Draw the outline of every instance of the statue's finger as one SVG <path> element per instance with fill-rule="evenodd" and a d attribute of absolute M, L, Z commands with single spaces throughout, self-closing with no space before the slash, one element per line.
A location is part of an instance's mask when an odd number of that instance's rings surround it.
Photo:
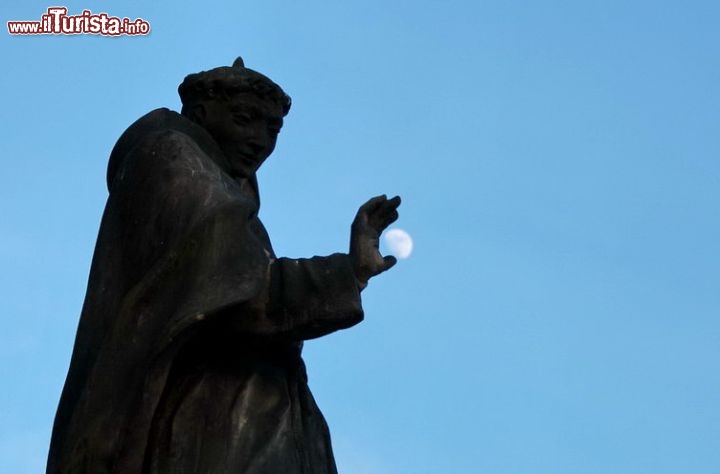
<path fill-rule="evenodd" d="M 383 218 L 383 216 L 394 211 L 400 203 L 396 200 L 389 200 L 385 199 L 384 201 L 375 204 L 373 208 L 369 208 L 368 213 L 371 218 L 377 217 L 378 218 Z"/>
<path fill-rule="evenodd" d="M 395 198 L 387 200 L 379 205 L 375 212 L 383 216 L 386 215 L 391 214 L 396 211 L 401 202 L 399 196 L 396 196 Z"/>
<path fill-rule="evenodd" d="M 382 272 L 383 271 L 385 271 L 393 267 L 397 262 L 397 261 L 396 257 L 392 256 L 387 256 L 383 258 L 384 263 Z"/>
<path fill-rule="evenodd" d="M 375 212 L 380 213 L 388 213 L 393 211 L 397 209 L 401 201 L 399 195 L 391 199 L 388 199 L 378 205 Z"/>
<path fill-rule="evenodd" d="M 369 214 L 373 212 L 381 205 L 387 201 L 387 196 L 384 194 L 379 196 L 373 197 L 360 207 L 359 212 L 364 212 Z"/>
<path fill-rule="evenodd" d="M 395 210 L 390 213 L 384 216 L 382 220 L 381 220 L 379 224 L 380 226 L 379 230 L 380 232 L 385 229 L 399 218 L 399 213 Z"/>
<path fill-rule="evenodd" d="M 398 219 L 397 202 L 393 203 L 386 201 L 373 213 L 368 216 L 369 217 L 368 221 L 372 227 L 376 229 L 380 232 L 393 222 Z"/>
<path fill-rule="evenodd" d="M 374 218 L 377 208 L 387 201 L 386 195 L 382 195 L 371 198 L 359 208 L 352 225 L 357 225 L 361 226 L 369 223 L 373 228 L 377 227 L 373 223 Z"/>

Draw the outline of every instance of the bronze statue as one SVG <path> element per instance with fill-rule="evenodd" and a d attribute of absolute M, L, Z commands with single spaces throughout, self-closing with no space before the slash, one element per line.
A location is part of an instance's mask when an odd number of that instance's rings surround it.
<path fill-rule="evenodd" d="M 390 268 L 396 259 L 379 255 L 377 238 L 398 216 L 399 198 L 374 197 L 360 208 L 352 225 L 349 253 L 303 259 L 276 258 L 258 214 L 259 200 L 255 172 L 272 151 L 291 102 L 282 89 L 265 76 L 244 66 L 239 58 L 233 65 L 187 76 L 178 89 L 183 103 L 181 114 L 165 109 L 153 110 L 130 126 L 119 139 L 110 156 L 107 178 L 109 194 L 99 233 L 69 372 L 56 416 L 47 468 L 47 473 L 238 473 L 319 474 L 336 472 L 327 425 L 310 392 L 301 355 L 303 341 L 355 325 L 363 319 L 360 294 L 370 278 Z"/>

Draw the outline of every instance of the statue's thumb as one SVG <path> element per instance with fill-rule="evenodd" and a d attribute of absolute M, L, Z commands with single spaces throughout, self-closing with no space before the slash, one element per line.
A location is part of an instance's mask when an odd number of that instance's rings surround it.
<path fill-rule="evenodd" d="M 384 271 L 389 269 L 394 266 L 397 262 L 397 261 L 396 257 L 392 256 L 387 256 L 383 258 L 384 262 Z"/>

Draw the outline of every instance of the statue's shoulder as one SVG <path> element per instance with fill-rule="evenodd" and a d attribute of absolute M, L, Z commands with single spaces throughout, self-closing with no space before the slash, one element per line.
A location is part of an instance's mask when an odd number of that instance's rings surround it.
<path fill-rule="evenodd" d="M 112 150 L 108 165 L 107 175 L 108 189 L 112 187 L 113 181 L 119 177 L 128 178 L 154 175 L 158 173 L 166 174 L 171 170 L 181 171 L 186 170 L 200 170 L 207 171 L 216 168 L 218 150 L 212 139 L 206 131 L 180 114 L 165 108 L 151 111 L 133 123 L 120 137 Z"/>

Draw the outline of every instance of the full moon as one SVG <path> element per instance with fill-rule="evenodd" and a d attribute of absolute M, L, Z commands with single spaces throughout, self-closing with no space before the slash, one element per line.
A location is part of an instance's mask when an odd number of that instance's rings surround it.
<path fill-rule="evenodd" d="M 384 241 L 391 254 L 400 259 L 406 259 L 411 255 L 413 248 L 413 243 L 412 239 L 408 233 L 401 229 L 395 228 L 387 231 L 384 235 Z"/>

